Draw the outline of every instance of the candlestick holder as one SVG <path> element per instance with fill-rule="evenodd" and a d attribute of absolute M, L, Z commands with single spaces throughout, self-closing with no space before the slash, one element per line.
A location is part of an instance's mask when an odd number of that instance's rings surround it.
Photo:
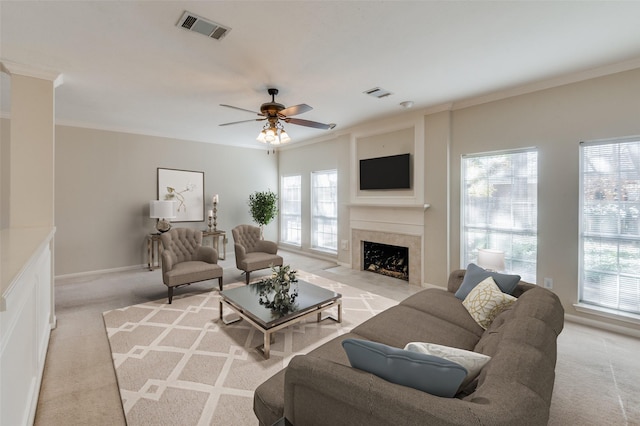
<path fill-rule="evenodd" d="M 208 219 L 207 229 L 210 233 L 213 229 L 213 224 L 212 219 L 213 221 L 213 216 L 209 216 Z"/>
<path fill-rule="evenodd" d="M 216 231 L 217 229 L 217 205 L 218 203 L 214 201 L 213 204 L 213 231 Z"/>

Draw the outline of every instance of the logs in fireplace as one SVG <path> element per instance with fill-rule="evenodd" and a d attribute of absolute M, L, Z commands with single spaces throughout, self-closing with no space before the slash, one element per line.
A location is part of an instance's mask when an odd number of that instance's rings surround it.
<path fill-rule="evenodd" d="M 409 267 L 408 248 L 365 241 L 363 243 L 363 269 L 384 275 L 404 280 L 409 282 Z"/>

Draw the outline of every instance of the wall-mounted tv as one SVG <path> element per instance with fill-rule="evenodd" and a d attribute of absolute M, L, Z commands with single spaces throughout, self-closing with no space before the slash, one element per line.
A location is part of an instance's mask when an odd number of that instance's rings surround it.
<path fill-rule="evenodd" d="M 360 190 L 376 190 L 399 189 L 411 189 L 411 155 L 409 153 L 397 155 L 374 158 L 360 160 Z"/>

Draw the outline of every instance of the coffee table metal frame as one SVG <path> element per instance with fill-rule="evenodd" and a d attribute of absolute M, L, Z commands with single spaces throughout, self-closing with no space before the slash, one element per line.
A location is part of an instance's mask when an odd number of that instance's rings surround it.
<path fill-rule="evenodd" d="M 270 346 L 273 341 L 273 334 L 280 330 L 314 315 L 317 315 L 317 323 L 328 318 L 341 324 L 342 320 L 342 302 L 340 294 L 335 298 L 307 308 L 297 312 L 271 327 L 265 327 L 252 318 L 251 313 L 247 311 L 241 306 L 235 304 L 229 300 L 221 293 L 219 311 L 220 320 L 226 325 L 237 322 L 243 319 L 264 334 L 264 344 L 257 348 L 261 351 L 267 360 L 270 356 Z M 240 317 L 229 321 L 225 320 L 223 316 L 223 307 L 225 305 L 232 309 Z M 328 309 L 337 306 L 337 319 L 330 315 L 322 318 L 322 312 Z"/>

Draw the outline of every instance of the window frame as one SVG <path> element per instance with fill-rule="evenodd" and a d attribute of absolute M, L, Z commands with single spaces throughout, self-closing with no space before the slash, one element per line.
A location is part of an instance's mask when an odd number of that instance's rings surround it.
<path fill-rule="evenodd" d="M 280 181 L 281 192 L 280 203 L 280 242 L 286 244 L 298 247 L 302 247 L 302 175 L 298 174 L 294 174 L 292 175 L 282 175 Z M 287 188 L 285 186 L 285 179 L 289 178 L 298 178 L 297 195 L 297 200 L 289 200 L 285 197 Z M 298 241 L 296 241 L 285 239 L 285 234 L 288 234 L 289 227 L 287 226 L 289 222 L 288 218 L 297 218 L 297 222 L 299 226 L 297 229 L 298 233 Z M 299 214 L 287 213 L 285 210 L 285 203 L 290 202 L 294 202 L 298 202 L 297 209 Z"/>
<path fill-rule="evenodd" d="M 640 136 L 581 141 L 579 145 L 579 189 L 578 270 L 578 303 L 574 305 L 578 311 L 601 315 L 607 317 L 630 320 L 635 323 L 640 323 L 640 303 L 636 311 L 621 309 L 621 289 L 620 279 L 631 278 L 636 280 L 636 287 L 640 288 L 640 273 L 631 273 L 626 269 L 621 269 L 621 246 L 630 242 L 640 246 L 640 230 L 635 236 L 621 232 L 620 217 L 620 211 L 607 213 L 604 217 L 611 220 L 615 215 L 617 224 L 616 232 L 605 232 L 599 227 L 603 225 L 598 223 L 598 229 L 594 230 L 587 222 L 593 222 L 594 217 L 587 218 L 587 198 L 585 193 L 589 174 L 586 170 L 586 150 L 591 147 L 610 145 L 617 145 L 619 160 L 622 145 L 636 142 L 640 149 Z M 616 273 L 602 269 L 593 269 L 587 270 L 587 240 L 595 241 L 600 240 L 604 245 L 616 243 Z M 615 277 L 617 290 L 615 294 L 607 294 L 598 300 L 586 297 L 587 287 L 587 274 L 593 273 Z M 628 201 L 623 199 L 606 201 L 607 205 L 628 206 Z M 606 299 L 613 296 L 617 301 L 617 307 L 607 306 Z M 620 180 L 621 170 L 621 162 L 616 162 L 616 175 Z M 640 289 L 636 289 L 636 298 L 640 297 Z M 617 180 L 613 188 L 617 188 L 621 181 Z M 611 173 L 598 173 L 603 176 L 611 175 Z M 640 169 L 636 180 L 640 181 Z M 597 203 L 592 203 L 591 207 L 595 207 Z"/>
<path fill-rule="evenodd" d="M 467 154 L 461 156 L 460 186 L 460 265 L 463 269 L 470 263 L 477 263 L 477 248 L 499 249 L 505 252 L 505 269 L 510 273 L 520 274 L 524 281 L 536 283 L 537 279 L 538 221 L 539 164 L 539 151 L 537 147 L 523 148 Z M 467 242 L 469 230 L 473 226 L 467 224 L 467 211 L 471 206 L 466 203 L 467 189 L 467 176 L 468 168 L 466 161 L 472 159 L 491 157 L 497 157 L 504 155 L 528 154 L 535 153 L 535 177 L 527 174 L 527 179 L 535 178 L 535 199 L 528 198 L 527 203 L 533 202 L 535 207 L 527 210 L 528 214 L 534 219 L 535 228 L 528 228 L 518 229 L 514 227 L 501 227 L 489 224 L 484 225 L 485 239 L 491 238 L 494 233 L 494 238 L 499 238 L 500 234 L 510 237 L 508 247 L 491 245 L 487 244 L 483 247 L 477 247 L 467 253 L 468 246 Z M 521 235 L 525 239 L 533 238 L 535 242 L 534 253 L 529 256 L 533 259 L 515 258 L 512 250 L 514 243 L 513 236 Z M 530 264 L 529 271 L 523 271 L 512 267 L 514 262 Z M 513 179 L 516 175 L 511 173 L 507 176 Z M 479 234 L 483 232 L 482 228 L 476 228 Z"/>
<path fill-rule="evenodd" d="M 310 234 L 310 245 L 311 249 L 337 255 L 338 251 L 338 185 L 338 169 L 328 169 L 326 170 L 311 171 L 310 183 L 311 195 L 310 200 L 311 206 L 310 213 L 311 219 Z M 316 200 L 317 196 L 316 189 L 316 181 L 315 176 L 321 174 L 327 174 L 331 173 L 335 174 L 335 185 L 332 190 L 335 191 L 335 199 L 332 201 L 335 205 L 335 217 L 325 216 L 320 216 L 316 214 Z M 334 235 L 335 243 L 335 248 L 321 245 L 318 242 L 318 231 L 316 228 L 316 217 L 322 217 L 334 221 L 335 234 L 327 234 L 330 235 Z"/>

